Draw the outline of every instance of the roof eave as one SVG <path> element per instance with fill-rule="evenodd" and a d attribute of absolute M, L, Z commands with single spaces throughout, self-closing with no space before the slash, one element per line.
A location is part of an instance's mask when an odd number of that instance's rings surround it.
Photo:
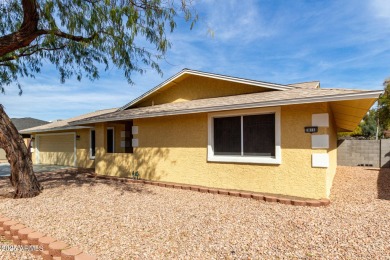
<path fill-rule="evenodd" d="M 42 129 L 31 129 L 33 130 L 26 129 L 18 132 L 21 134 L 31 134 L 45 132 L 49 132 L 62 131 L 67 130 L 84 129 L 88 129 L 93 127 L 80 126 L 76 125 L 72 125 L 71 127 L 60 127 L 56 128 Z"/>
<path fill-rule="evenodd" d="M 280 106 L 302 104 L 327 102 L 349 100 L 366 99 L 368 98 L 373 99 L 377 99 L 379 95 L 384 92 L 381 90 L 376 90 L 374 91 L 369 91 L 362 93 L 336 94 L 338 95 L 322 96 L 316 97 L 300 98 L 284 100 L 267 101 L 248 103 L 242 104 L 224 105 L 218 106 L 189 109 L 179 110 L 166 112 L 162 111 L 162 112 L 149 113 L 145 115 L 112 118 L 108 119 L 86 120 L 75 121 L 70 124 L 72 125 L 79 125 L 95 123 L 99 123 L 116 121 L 121 120 L 127 120 L 143 118 L 147 118 L 163 116 L 167 116 L 198 113 L 211 112 L 231 110 L 244 109 L 263 107 Z"/>

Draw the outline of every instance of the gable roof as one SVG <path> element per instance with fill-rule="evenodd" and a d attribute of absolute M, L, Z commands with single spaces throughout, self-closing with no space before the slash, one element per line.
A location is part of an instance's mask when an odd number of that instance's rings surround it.
<path fill-rule="evenodd" d="M 85 128 L 87 127 L 71 125 L 69 123 L 73 121 L 87 119 L 87 118 L 102 115 L 116 111 L 117 111 L 117 108 L 110 108 L 112 109 L 108 109 L 100 110 L 85 114 L 81 115 L 71 118 L 63 120 L 58 120 L 51 123 L 22 130 L 20 133 L 27 134 L 39 132 L 48 132 L 75 129 Z"/>
<path fill-rule="evenodd" d="M 24 129 L 30 128 L 46 124 L 50 123 L 47 121 L 41 120 L 29 117 L 24 117 L 26 118 L 11 118 L 12 123 L 14 124 L 18 131 L 20 131 Z"/>
<path fill-rule="evenodd" d="M 295 86 L 286 85 L 266 82 L 241 78 L 218 74 L 205 72 L 194 70 L 187 69 L 185 68 L 178 73 L 158 85 L 135 99 L 131 101 L 119 109 L 119 111 L 128 109 L 144 100 L 151 95 L 180 79 L 187 76 L 192 75 L 210 78 L 228 81 L 238 83 L 261 87 L 276 90 L 283 90 L 294 89 Z"/>
<path fill-rule="evenodd" d="M 369 101 L 363 104 L 361 110 L 364 114 L 373 104 L 382 92 L 381 90 L 370 90 L 331 89 L 295 88 L 295 89 L 283 91 L 273 91 L 222 97 L 202 99 L 176 103 L 169 103 L 158 105 L 125 110 L 121 110 L 101 116 L 91 117 L 81 120 L 71 122 L 72 125 L 84 125 L 102 122 L 118 121 L 135 119 L 140 118 L 145 118 L 174 115 L 232 110 L 237 109 L 243 109 L 264 107 L 279 106 L 297 104 L 318 103 L 325 102 L 349 100 L 360 100 L 365 99 Z"/>

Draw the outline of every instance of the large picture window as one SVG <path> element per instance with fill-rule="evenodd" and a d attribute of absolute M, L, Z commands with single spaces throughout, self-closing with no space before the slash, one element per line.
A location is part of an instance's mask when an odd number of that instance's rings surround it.
<path fill-rule="evenodd" d="M 277 108 L 273 109 L 261 109 L 244 111 L 231 113 L 227 112 L 215 113 L 209 115 L 209 133 L 208 156 L 208 161 L 235 162 L 261 163 L 280 164 L 281 160 L 280 145 L 280 109 Z"/>

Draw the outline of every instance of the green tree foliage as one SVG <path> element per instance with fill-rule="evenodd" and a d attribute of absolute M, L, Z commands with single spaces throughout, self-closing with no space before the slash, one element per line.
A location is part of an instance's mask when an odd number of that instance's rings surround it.
<path fill-rule="evenodd" d="M 384 83 L 384 92 L 380 97 L 378 101 L 378 112 L 379 122 L 382 130 L 390 130 L 390 84 L 390 80 L 386 80 Z"/>
<path fill-rule="evenodd" d="M 358 138 L 359 137 L 364 137 L 368 139 L 372 139 L 376 138 L 377 130 L 377 126 L 378 112 L 377 108 L 374 108 L 369 110 L 369 111 L 364 117 L 360 123 L 355 129 L 353 132 L 339 132 L 338 135 L 339 138 L 343 139 L 346 137 Z M 379 138 L 381 134 L 380 128 L 378 132 Z"/>
<path fill-rule="evenodd" d="M 18 83 L 18 77 L 32 77 L 41 70 L 42 66 L 49 63 L 55 65 L 59 73 L 61 82 L 73 76 L 80 80 L 83 76 L 91 80 L 99 78 L 99 69 L 107 69 L 112 65 L 122 69 L 129 83 L 132 83 L 131 76 L 133 72 L 143 73 L 146 67 L 151 67 L 161 74 L 161 70 L 157 61 L 162 58 L 171 45 L 167 38 L 166 32 L 172 32 L 176 27 L 176 18 L 182 18 L 191 23 L 190 28 L 197 21 L 197 16 L 191 6 L 190 0 L 44 0 L 7 0 L 0 2 L 0 64 L 0 91 L 4 93 L 6 85 Z"/>
<path fill-rule="evenodd" d="M 368 138 L 374 138 L 376 137 L 377 129 L 377 116 L 378 114 L 376 109 L 370 109 L 368 113 L 364 116 L 363 120 L 359 125 L 361 129 L 362 135 Z"/>
<path fill-rule="evenodd" d="M 362 130 L 360 125 L 358 125 L 354 130 L 353 132 L 338 132 L 338 136 L 339 138 L 349 136 L 353 137 L 356 136 L 362 136 Z"/>

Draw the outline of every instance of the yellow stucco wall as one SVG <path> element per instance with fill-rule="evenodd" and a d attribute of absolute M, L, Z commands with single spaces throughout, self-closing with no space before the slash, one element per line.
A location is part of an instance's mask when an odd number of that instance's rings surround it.
<path fill-rule="evenodd" d="M 32 159 L 34 164 L 37 164 L 36 155 L 37 143 L 36 134 L 51 134 L 64 133 L 75 132 L 77 136 L 78 135 L 80 136 L 79 140 L 76 140 L 76 152 L 77 156 L 76 161 L 76 165 L 77 167 L 86 168 L 93 168 L 94 166 L 94 160 L 90 159 L 89 155 L 90 141 L 90 130 L 88 129 L 77 129 L 79 130 L 59 131 L 47 133 L 36 133 L 32 136 L 35 136 L 35 140 L 33 142 L 34 151 L 32 154 Z M 56 164 L 56 162 L 52 160 L 52 164 Z M 57 149 L 61 150 L 61 146 Z M 55 140 L 55 135 L 53 135 L 53 136 Z M 59 152 L 60 156 L 61 158 L 61 152 L 60 154 Z M 64 156 L 66 156 L 65 153 Z"/>
<path fill-rule="evenodd" d="M 231 189 L 244 190 L 312 198 L 328 198 L 327 175 L 327 168 L 311 168 L 311 156 L 313 152 L 311 148 L 311 134 L 304 134 L 304 126 L 311 126 L 311 117 L 313 113 L 328 113 L 328 106 L 324 104 L 309 104 L 303 105 L 285 106 L 281 108 L 281 134 L 282 164 L 276 165 L 225 163 L 207 162 L 207 113 L 189 115 L 152 118 L 135 120 L 133 124 L 139 126 L 139 134 L 135 136 L 139 141 L 139 147 L 134 149 L 134 154 L 117 153 L 111 154 L 106 154 L 104 144 L 106 124 L 99 124 L 95 127 L 97 138 L 102 141 L 97 141 L 96 168 L 96 173 L 122 177 L 130 176 L 132 170 L 138 170 L 143 178 L 147 179 Z M 324 149 L 314 152 L 329 152 Z"/>
<path fill-rule="evenodd" d="M 155 93 L 141 103 L 136 106 L 141 107 L 161 104 L 166 103 L 179 102 L 198 99 L 216 97 L 217 97 L 259 92 L 264 91 L 269 91 L 269 89 L 237 83 L 202 77 L 196 76 L 190 76 L 181 81 L 179 85 L 173 84 L 170 86 L 165 87 L 163 92 Z"/>
<path fill-rule="evenodd" d="M 329 147 L 328 151 L 329 157 L 329 166 L 327 170 L 326 177 L 326 186 L 327 196 L 329 197 L 331 193 L 331 190 L 334 177 L 336 173 L 337 163 L 337 129 L 333 113 L 332 113 L 330 106 L 328 111 L 329 115 L 329 132 L 328 130 L 329 138 Z"/>
<path fill-rule="evenodd" d="M 95 161 L 90 158 L 90 129 L 81 129 L 76 131 L 76 135 L 80 135 L 80 139 L 76 140 L 77 160 L 77 167 L 88 168 L 93 168 L 94 166 L 94 162 Z"/>
<path fill-rule="evenodd" d="M 7 162 L 6 154 L 4 150 L 2 149 L 0 149 L 0 162 Z"/>

